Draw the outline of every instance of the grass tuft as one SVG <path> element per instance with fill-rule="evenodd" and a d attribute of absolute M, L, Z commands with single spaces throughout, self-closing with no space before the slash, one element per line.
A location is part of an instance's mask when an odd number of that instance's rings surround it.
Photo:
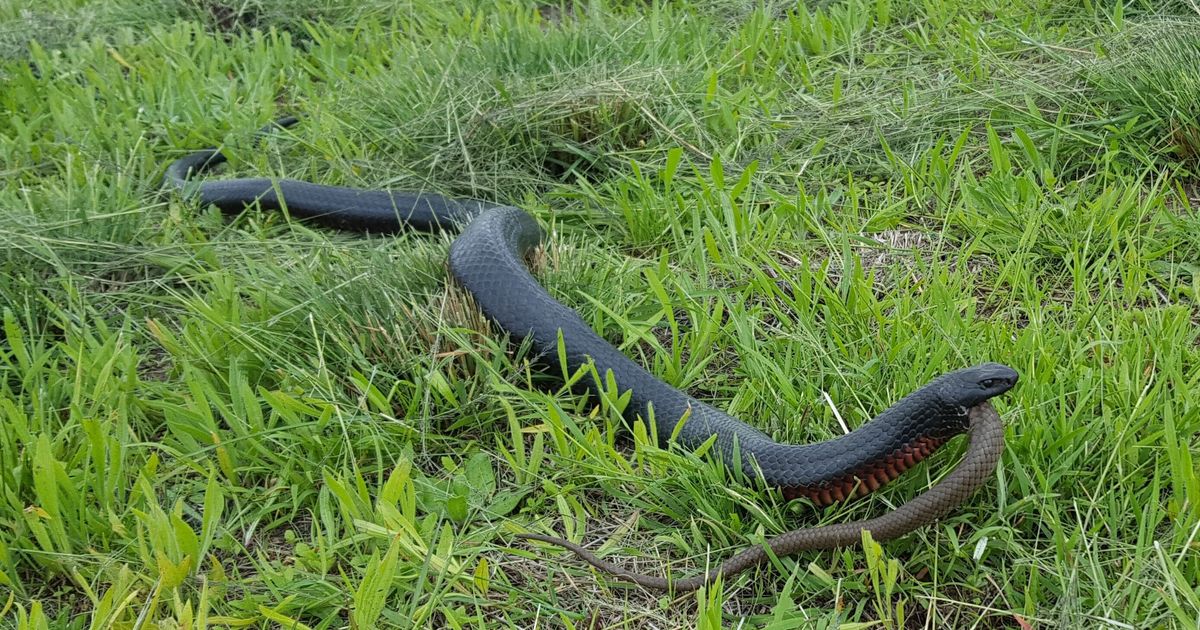
<path fill-rule="evenodd" d="M 1193 163 L 1200 157 L 1200 69 L 1200 38 L 1195 32 L 1196 20 L 1156 21 L 1135 31 L 1135 36 L 1124 40 L 1092 71 L 1093 81 L 1120 119 L 1130 121 L 1150 144 L 1152 150 L 1166 152 Z"/>

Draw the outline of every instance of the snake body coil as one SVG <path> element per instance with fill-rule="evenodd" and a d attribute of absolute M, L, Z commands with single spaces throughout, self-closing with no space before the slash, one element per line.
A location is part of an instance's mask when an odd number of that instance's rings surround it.
<path fill-rule="evenodd" d="M 696 448 L 716 434 L 715 449 L 729 466 L 739 466 L 749 476 L 781 489 L 786 498 L 806 497 L 820 506 L 872 491 L 895 478 L 957 434 L 971 430 L 970 446 L 962 464 L 928 493 L 877 519 L 828 527 L 797 530 L 770 543 L 776 554 L 854 544 L 862 529 L 870 529 L 877 539 L 894 538 L 929 522 L 963 500 L 990 475 L 1003 444 L 1000 420 L 986 401 L 1013 388 L 1019 376 L 1009 367 L 990 362 L 941 375 L 854 431 L 829 441 L 803 445 L 779 444 L 760 431 L 662 382 L 597 335 L 575 311 L 557 301 L 534 279 L 523 262 L 527 254 L 541 243 L 544 235 L 535 220 L 520 208 L 451 199 L 437 194 L 372 191 L 318 185 L 295 180 L 243 179 L 195 183 L 189 177 L 225 160 L 221 152 L 211 149 L 187 155 L 168 166 L 165 182 L 196 200 L 235 213 L 256 202 L 268 210 L 286 207 L 290 215 L 340 229 L 384 233 L 406 229 L 462 231 L 449 247 L 449 268 L 456 281 L 471 294 L 482 312 L 517 342 L 529 338 L 537 355 L 555 357 L 561 333 L 566 355 L 566 368 L 573 373 L 591 361 L 601 378 L 609 372 L 622 393 L 632 391 L 627 418 L 653 418 L 660 440 L 672 435 L 681 418 L 684 422 L 675 439 L 686 448 Z M 526 537 L 570 548 L 596 566 L 646 586 L 668 588 L 666 580 L 633 574 L 600 560 L 574 543 L 550 536 L 522 534 Z M 762 549 L 756 548 L 734 557 L 707 575 L 672 583 L 676 590 L 696 588 L 718 574 L 730 575 L 762 560 Z M 586 375 L 582 386 L 593 393 L 601 388 Z M 289 117 L 271 126 L 287 126 L 297 122 Z"/>

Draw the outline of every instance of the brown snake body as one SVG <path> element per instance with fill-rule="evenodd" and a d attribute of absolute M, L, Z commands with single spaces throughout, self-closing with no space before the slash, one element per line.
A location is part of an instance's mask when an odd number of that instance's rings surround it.
<path fill-rule="evenodd" d="M 858 544 L 862 539 L 862 530 L 869 531 L 876 542 L 895 539 L 936 520 L 964 501 L 990 478 L 1003 451 L 1004 443 L 1004 430 L 1001 418 L 989 402 L 982 402 L 969 410 L 969 444 L 961 462 L 936 485 L 917 497 L 878 517 L 855 522 L 792 530 L 764 542 L 775 556 L 782 557 L 805 551 L 830 549 Z M 540 541 L 569 549 L 590 564 L 605 572 L 647 588 L 680 592 L 696 590 L 720 577 L 728 578 L 766 561 L 770 557 L 763 546 L 755 546 L 741 552 L 703 574 L 676 580 L 636 573 L 600 558 L 580 545 L 564 539 L 535 533 L 521 533 L 517 538 Z"/>

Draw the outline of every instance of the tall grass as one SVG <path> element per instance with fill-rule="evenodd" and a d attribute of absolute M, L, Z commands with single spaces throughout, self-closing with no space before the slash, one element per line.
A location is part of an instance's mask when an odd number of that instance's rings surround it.
<path fill-rule="evenodd" d="M 1200 71 L 1196 70 L 1200 62 L 1200 38 L 1196 34 L 1197 19 L 1155 22 L 1134 31 L 1134 36 L 1120 41 L 1104 60 L 1093 71 L 1093 81 L 1114 110 L 1118 118 L 1130 121 L 1153 148 L 1194 164 L 1200 155 Z"/>
<path fill-rule="evenodd" d="M 1200 224 L 1194 164 L 1165 148 L 1187 145 L 1192 43 L 1185 32 L 1145 37 L 1165 23 L 1185 24 L 1190 4 L 863 0 L 836 2 L 461 2 L 295 6 L 286 2 L 151 4 L 61 2 L 2 8 L 0 153 L 0 615 L 19 628 L 150 627 L 967 627 L 1194 628 L 1200 615 L 1200 480 L 1196 460 L 1200 427 Z M 508 345 L 445 276 L 446 235 L 381 238 L 329 233 L 273 213 L 226 218 L 158 191 L 163 165 L 184 152 L 216 144 L 232 156 L 223 176 L 262 174 L 346 185 L 432 190 L 521 205 L 551 234 L 535 275 L 602 335 L 657 375 L 786 441 L 825 440 L 860 424 L 940 372 L 984 360 L 1003 361 L 1021 371 L 1021 385 L 1001 400 L 1009 446 L 990 486 L 937 525 L 888 544 L 788 557 L 679 599 L 630 588 L 553 551 L 511 542 L 516 531 L 556 531 L 644 572 L 688 575 L 787 528 L 867 517 L 925 490 L 959 453 L 957 444 L 870 499 L 815 511 L 723 469 L 706 454 L 659 447 L 643 427 L 624 428 L 618 394 L 586 402 L 531 368 L 526 347 Z M 252 147 L 250 133 L 281 113 L 304 113 L 304 123 Z"/>

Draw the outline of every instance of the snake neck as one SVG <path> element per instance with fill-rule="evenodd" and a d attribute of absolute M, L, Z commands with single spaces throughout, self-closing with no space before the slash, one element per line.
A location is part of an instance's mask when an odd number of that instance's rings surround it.
<path fill-rule="evenodd" d="M 806 498 L 821 506 L 865 495 L 894 480 L 929 456 L 953 437 L 967 431 L 970 422 L 965 410 L 941 402 L 934 392 L 924 388 L 907 397 L 854 431 L 827 441 L 802 445 L 780 444 L 768 446 L 759 460 L 767 462 L 762 468 L 762 476 L 769 484 L 780 488 L 785 499 Z M 796 461 L 805 462 L 804 474 L 797 474 Z"/>
<path fill-rule="evenodd" d="M 696 448 L 717 434 L 717 451 L 728 466 L 740 469 L 748 477 L 780 489 L 786 499 L 807 498 L 820 506 L 867 494 L 890 482 L 926 458 L 953 437 L 968 430 L 968 415 L 957 406 L 943 403 L 935 387 L 927 387 L 911 394 L 854 431 L 823 442 L 804 444 L 782 443 L 710 406 L 670 388 L 661 389 L 651 387 L 643 392 L 634 391 L 631 412 L 646 419 L 652 400 L 660 442 L 672 434 L 685 448 Z M 683 427 L 676 427 L 680 418 L 684 419 Z"/>

